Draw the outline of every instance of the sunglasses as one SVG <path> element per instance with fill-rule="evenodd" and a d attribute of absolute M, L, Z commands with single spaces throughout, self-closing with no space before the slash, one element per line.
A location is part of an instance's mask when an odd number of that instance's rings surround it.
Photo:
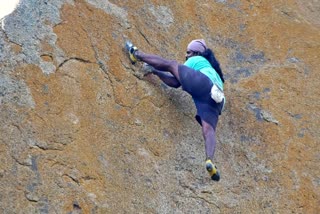
<path fill-rule="evenodd" d="M 193 51 L 186 51 L 186 55 L 187 53 L 188 55 L 193 53 Z"/>

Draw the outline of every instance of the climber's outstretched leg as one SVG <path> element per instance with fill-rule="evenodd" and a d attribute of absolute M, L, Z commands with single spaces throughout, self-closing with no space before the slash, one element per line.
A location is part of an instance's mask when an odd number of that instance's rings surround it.
<path fill-rule="evenodd" d="M 127 41 L 126 44 L 126 48 L 129 54 L 130 59 L 132 63 L 134 63 L 138 61 L 142 61 L 150 65 L 159 71 L 168 72 L 170 72 L 180 83 L 180 80 L 178 68 L 179 63 L 177 61 L 173 60 L 169 60 L 161 57 L 157 55 L 149 54 L 143 52 L 139 50 L 129 41 Z"/>

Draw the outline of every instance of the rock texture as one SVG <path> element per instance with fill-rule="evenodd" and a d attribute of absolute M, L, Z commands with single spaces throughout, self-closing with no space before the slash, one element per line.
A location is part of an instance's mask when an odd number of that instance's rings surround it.
<path fill-rule="evenodd" d="M 0 33 L 0 213 L 319 213 L 320 195 L 320 130 L 319 98 L 320 74 L 319 70 L 320 36 L 320 1 L 286 0 L 254 1 L 249 0 L 147 1 L 81 0 L 22 0 L 18 8 L 4 20 L 5 27 Z M 200 128 L 194 119 L 195 110 L 191 98 L 180 89 L 176 90 L 167 87 L 154 77 L 144 77 L 141 73 L 141 65 L 131 66 L 122 48 L 125 38 L 129 38 L 142 50 L 183 62 L 185 49 L 189 41 L 195 38 L 204 38 L 216 53 L 226 77 L 227 105 L 217 127 L 218 142 L 215 162 L 221 171 L 222 178 L 219 183 L 210 181 L 204 168 L 204 145 Z"/>

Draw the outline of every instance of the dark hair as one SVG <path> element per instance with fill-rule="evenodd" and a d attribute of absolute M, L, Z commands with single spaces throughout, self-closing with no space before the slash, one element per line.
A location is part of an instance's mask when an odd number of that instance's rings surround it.
<path fill-rule="evenodd" d="M 200 54 L 202 56 L 207 59 L 210 63 L 212 67 L 213 67 L 220 77 L 223 83 L 224 83 L 224 79 L 222 71 L 220 67 L 220 65 L 218 61 L 215 57 L 213 51 L 211 49 L 207 48 L 204 52 Z"/>

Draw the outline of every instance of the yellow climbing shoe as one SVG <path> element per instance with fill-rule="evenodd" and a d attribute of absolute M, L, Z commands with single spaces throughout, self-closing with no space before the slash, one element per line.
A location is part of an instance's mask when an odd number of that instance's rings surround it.
<path fill-rule="evenodd" d="M 210 176 L 212 180 L 217 181 L 221 180 L 220 179 L 220 175 L 218 171 L 217 172 L 217 167 L 214 165 L 210 159 L 207 159 L 206 164 L 206 168 L 209 173 Z"/>
<path fill-rule="evenodd" d="M 138 59 L 135 55 L 134 53 L 139 49 L 133 45 L 131 41 L 127 40 L 125 44 L 125 48 L 129 55 L 129 58 L 132 64 L 135 64 L 138 60 Z"/>

